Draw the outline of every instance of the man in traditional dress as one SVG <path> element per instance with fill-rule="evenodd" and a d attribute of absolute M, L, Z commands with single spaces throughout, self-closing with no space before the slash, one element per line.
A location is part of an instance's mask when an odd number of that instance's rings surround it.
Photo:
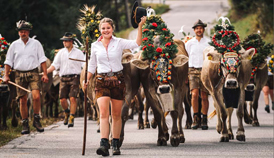
<path fill-rule="evenodd" d="M 82 51 L 78 49 L 73 46 L 73 42 L 76 37 L 76 35 L 69 32 L 66 32 L 64 36 L 59 40 L 63 41 L 64 48 L 60 49 L 56 56 L 55 57 L 53 62 L 51 66 L 47 69 L 47 73 L 49 73 L 55 70 L 56 69 L 60 69 L 59 74 L 60 78 L 61 76 L 59 95 L 60 101 L 65 113 L 64 125 L 68 125 L 68 127 L 73 127 L 74 125 L 74 120 L 77 104 L 76 99 L 78 95 L 79 91 L 80 78 L 81 68 L 83 65 L 85 63 L 68 59 L 71 58 L 81 60 L 85 60 L 85 56 Z M 67 97 L 70 101 L 70 110 L 68 107 Z"/>
<path fill-rule="evenodd" d="M 9 75 L 10 69 L 13 68 L 15 69 L 15 83 L 25 88 L 30 87 L 33 99 L 33 103 L 34 117 L 33 125 L 37 130 L 39 132 L 43 132 L 44 130 L 41 125 L 40 120 L 39 112 L 41 107 L 40 98 L 40 78 L 38 72 L 38 66 L 41 65 L 44 73 L 41 79 L 44 82 L 48 82 L 48 78 L 46 70 L 47 69 L 46 64 L 47 59 L 44 52 L 43 48 L 40 42 L 37 40 L 29 37 L 30 31 L 32 29 L 32 25 L 30 23 L 23 20 L 20 20 L 17 24 L 17 28 L 20 38 L 12 43 L 9 48 L 7 53 L 5 63 L 4 61 L 5 67 L 5 73 L 4 82 L 8 82 L 10 80 Z M 17 96 L 20 102 L 20 113 L 22 118 L 22 122 L 23 128 L 20 134 L 29 134 L 30 132 L 28 117 L 27 96 L 27 92 L 21 89 L 17 88 Z"/>
<path fill-rule="evenodd" d="M 191 100 L 192 108 L 193 106 L 194 120 L 192 125 L 192 129 L 197 129 L 200 125 L 204 131 L 208 129 L 207 120 L 207 114 L 209 105 L 208 98 L 208 92 L 204 86 L 201 80 L 201 73 L 203 62 L 203 50 L 208 46 L 209 46 L 210 39 L 207 38 L 203 36 L 207 24 L 203 23 L 200 19 L 194 24 L 193 28 L 196 35 L 195 37 L 190 40 L 186 43 L 186 51 L 188 52 L 189 58 L 189 84 L 192 96 Z M 202 100 L 202 113 L 203 117 L 201 121 L 201 116 L 198 111 L 199 107 L 198 101 L 199 93 L 199 89 Z"/>

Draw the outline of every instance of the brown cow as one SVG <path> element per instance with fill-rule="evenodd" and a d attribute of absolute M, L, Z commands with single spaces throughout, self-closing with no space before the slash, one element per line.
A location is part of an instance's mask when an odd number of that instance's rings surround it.
<path fill-rule="evenodd" d="M 220 62 L 222 59 L 221 54 L 216 51 L 214 47 L 210 46 L 204 50 L 204 60 L 201 75 L 201 79 L 204 85 L 210 93 L 214 101 L 214 106 L 215 106 L 218 118 L 217 127 L 216 125 L 217 132 L 222 134 L 220 141 L 223 142 L 228 142 L 229 138 L 233 138 L 233 135 L 231 127 L 231 115 L 233 111 L 233 108 L 226 108 L 224 100 L 223 92 L 224 88 L 229 89 L 234 89 L 239 88 L 239 99 L 237 112 L 238 124 L 237 137 L 236 135 L 237 140 L 241 141 L 245 141 L 244 127 L 243 126 L 242 119 L 244 115 L 245 90 L 244 90 L 248 83 L 250 79 L 250 75 L 252 70 L 250 69 L 252 66 L 249 57 L 254 55 L 254 49 L 250 49 L 247 51 L 242 50 L 238 53 L 242 56 L 236 56 L 241 59 L 241 63 L 240 63 L 236 73 L 229 73 L 225 65 L 221 65 L 221 72 L 226 76 L 218 76 L 218 70 L 220 67 Z M 227 128 L 226 121 L 228 117 L 228 126 Z M 212 59 L 208 59 L 209 55 Z M 233 93 L 230 95 L 233 96 Z"/>
<path fill-rule="evenodd" d="M 266 83 L 268 78 L 268 70 L 266 60 L 264 63 L 260 64 L 260 65 L 255 73 L 254 78 L 254 83 L 249 83 L 246 88 L 246 91 L 253 91 L 253 95 L 251 99 L 253 98 L 253 100 L 249 102 L 250 108 L 249 115 L 247 113 L 246 107 L 247 103 L 245 103 L 245 121 L 247 124 L 251 124 L 251 122 L 253 126 L 259 126 L 259 122 L 257 116 L 258 102 L 260 94 L 262 89 Z M 254 116 L 253 118 L 252 111 L 252 107 L 254 111 Z M 249 118 L 250 115 L 251 119 L 249 119 Z"/>
<path fill-rule="evenodd" d="M 171 84 L 162 84 L 157 81 L 156 76 L 154 70 L 150 69 L 150 65 L 149 61 L 143 61 L 139 59 L 135 59 L 130 62 L 128 66 L 125 66 L 123 71 L 131 73 L 125 73 L 125 81 L 129 82 L 126 88 L 126 97 L 122 112 L 122 130 L 120 140 L 122 144 L 124 137 L 124 126 L 127 119 L 128 108 L 128 104 L 132 98 L 136 95 L 138 90 L 141 82 L 144 89 L 145 94 L 147 102 L 151 107 L 153 111 L 155 119 L 158 125 L 158 139 L 157 144 L 158 146 L 167 145 L 167 141 L 169 136 L 164 116 L 163 106 L 164 106 L 169 102 L 173 102 L 174 108 L 171 112 L 170 111 L 173 122 L 170 141 L 172 146 L 177 146 L 185 141 L 184 134 L 182 128 L 182 122 L 183 110 L 182 103 L 185 95 L 186 89 L 184 84 L 187 77 L 188 71 L 188 64 L 187 66 L 188 59 L 187 54 L 184 47 L 184 43 L 179 40 L 173 40 L 178 46 L 178 50 L 177 56 L 173 60 Z M 163 96 L 171 94 L 169 92 L 174 92 L 174 97 L 166 97 L 171 100 L 163 100 Z M 154 44 L 156 46 L 159 39 L 156 38 Z M 138 58 L 140 54 L 136 54 L 134 58 Z M 179 121 L 177 127 L 177 120 Z"/>

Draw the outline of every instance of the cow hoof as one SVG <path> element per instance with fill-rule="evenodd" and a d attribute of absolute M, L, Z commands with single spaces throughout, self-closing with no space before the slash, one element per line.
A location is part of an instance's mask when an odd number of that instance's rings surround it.
<path fill-rule="evenodd" d="M 245 135 L 237 135 L 236 138 L 238 141 L 245 141 Z"/>
<path fill-rule="evenodd" d="M 97 133 L 100 133 L 100 129 L 101 128 L 97 129 Z"/>
<path fill-rule="evenodd" d="M 252 119 L 248 116 L 249 117 L 244 117 L 244 122 L 247 124 L 252 124 Z"/>
<path fill-rule="evenodd" d="M 154 130 L 155 129 L 157 128 L 157 124 L 155 120 L 153 119 L 151 122 L 151 126 Z"/>
<path fill-rule="evenodd" d="M 167 146 L 167 140 L 164 138 L 160 139 L 160 137 L 157 141 L 157 146 Z"/>
<path fill-rule="evenodd" d="M 186 124 L 185 127 L 185 129 L 191 129 L 191 125 L 190 124 Z"/>
<path fill-rule="evenodd" d="M 180 143 L 184 143 L 185 142 L 185 138 L 183 134 L 180 134 Z"/>
<path fill-rule="evenodd" d="M 229 140 L 234 140 L 234 135 L 232 134 L 228 134 L 229 138 Z"/>
<path fill-rule="evenodd" d="M 138 128 L 140 129 L 144 129 L 144 124 L 140 123 L 139 125 L 138 123 Z"/>
<path fill-rule="evenodd" d="M 180 136 L 176 135 L 172 135 L 170 138 L 170 142 L 173 147 L 175 147 L 179 146 L 180 142 Z"/>
<path fill-rule="evenodd" d="M 257 121 L 259 120 L 256 120 L 252 122 L 252 126 L 255 127 L 256 127 L 260 126 L 259 122 Z"/>
<path fill-rule="evenodd" d="M 92 117 L 88 117 L 88 120 L 93 120 L 93 118 Z"/>
<path fill-rule="evenodd" d="M 146 128 L 150 128 L 150 126 L 149 122 L 145 122 L 144 128 L 145 127 Z"/>
<path fill-rule="evenodd" d="M 229 137 L 221 137 L 220 140 L 220 142 L 229 142 Z"/>
<path fill-rule="evenodd" d="M 166 141 L 170 140 L 169 139 L 169 135 L 168 131 L 165 135 Z"/>

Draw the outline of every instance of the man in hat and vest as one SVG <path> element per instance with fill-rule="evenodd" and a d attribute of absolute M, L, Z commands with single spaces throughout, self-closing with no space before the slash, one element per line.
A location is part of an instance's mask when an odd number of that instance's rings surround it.
<path fill-rule="evenodd" d="M 79 91 L 80 78 L 81 68 L 83 65 L 85 63 L 68 59 L 71 58 L 85 61 L 85 56 L 82 51 L 78 49 L 73 46 L 73 42 L 76 37 L 76 35 L 69 32 L 66 32 L 64 36 L 59 40 L 63 41 L 64 48 L 60 49 L 56 56 L 55 57 L 53 62 L 51 66 L 47 69 L 47 73 L 49 73 L 60 68 L 59 75 L 61 77 L 60 82 L 60 87 L 59 94 L 61 105 L 65 112 L 64 126 L 68 124 L 68 127 L 73 127 L 74 125 L 74 120 L 77 104 L 76 99 L 78 95 Z M 68 104 L 67 99 L 69 98 L 71 104 L 70 105 L 70 109 L 68 108 Z"/>
<path fill-rule="evenodd" d="M 41 79 L 44 82 L 48 82 L 46 62 L 47 59 L 44 53 L 43 47 L 39 41 L 35 39 L 29 37 L 30 31 L 32 29 L 32 25 L 30 23 L 23 20 L 16 23 L 18 32 L 20 38 L 12 43 L 9 48 L 7 53 L 5 63 L 4 61 L 5 67 L 5 73 L 4 82 L 8 82 L 10 80 L 9 75 L 10 69 L 13 68 L 15 69 L 15 83 L 25 88 L 30 87 L 32 93 L 33 101 L 34 118 L 33 125 L 37 130 L 39 132 L 43 132 L 44 130 L 41 125 L 40 121 L 39 112 L 41 107 L 40 98 L 40 78 L 38 72 L 38 66 L 41 65 L 44 73 Z M 21 89 L 17 88 L 17 96 L 20 102 L 20 113 L 22 118 L 22 122 L 23 128 L 20 134 L 29 134 L 30 130 L 28 120 L 27 94 L 27 92 Z"/>
<path fill-rule="evenodd" d="M 201 80 L 201 73 L 203 62 L 203 50 L 208 46 L 209 46 L 210 39 L 204 37 L 204 32 L 207 25 L 207 24 L 203 23 L 200 19 L 194 24 L 193 28 L 196 35 L 195 38 L 193 38 L 187 42 L 185 46 L 189 56 L 189 84 L 192 96 L 191 100 L 192 108 L 193 106 L 194 120 L 192 125 L 192 129 L 197 129 L 200 125 L 203 130 L 207 130 L 208 129 L 207 122 L 207 114 L 209 105 L 208 98 L 208 92 L 204 86 Z M 199 107 L 198 103 L 199 91 L 200 89 L 200 93 L 202 100 L 202 113 L 203 117 L 201 121 L 201 116 L 198 111 Z"/>

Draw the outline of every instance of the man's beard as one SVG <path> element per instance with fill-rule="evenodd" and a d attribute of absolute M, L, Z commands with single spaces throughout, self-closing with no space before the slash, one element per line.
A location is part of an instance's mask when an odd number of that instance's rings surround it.
<path fill-rule="evenodd" d="M 203 33 L 199 34 L 196 34 L 196 36 L 201 37 L 203 37 Z"/>

